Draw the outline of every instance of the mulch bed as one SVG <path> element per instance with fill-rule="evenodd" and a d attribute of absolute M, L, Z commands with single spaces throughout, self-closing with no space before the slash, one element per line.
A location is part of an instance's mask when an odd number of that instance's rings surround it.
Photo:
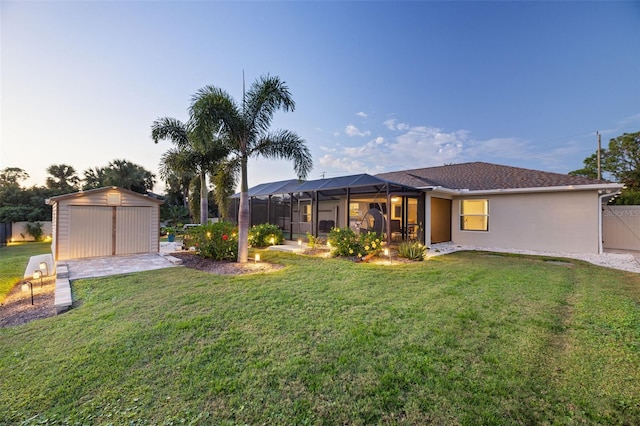
<path fill-rule="evenodd" d="M 262 272 L 272 272 L 282 269 L 284 265 L 265 263 L 267 262 L 256 262 L 250 261 L 246 263 L 240 263 L 229 261 L 217 261 L 201 257 L 192 253 L 172 253 L 171 256 L 181 259 L 183 266 L 218 275 L 238 275 Z"/>
<path fill-rule="evenodd" d="M 34 305 L 31 305 L 31 291 L 22 291 L 21 287 L 21 283 L 16 284 L 5 300 L 0 306 L 0 328 L 24 324 L 33 320 L 50 317 L 56 315 L 56 310 L 54 306 L 54 298 L 55 282 L 53 279 L 43 280 L 42 288 L 39 281 L 33 281 Z"/>

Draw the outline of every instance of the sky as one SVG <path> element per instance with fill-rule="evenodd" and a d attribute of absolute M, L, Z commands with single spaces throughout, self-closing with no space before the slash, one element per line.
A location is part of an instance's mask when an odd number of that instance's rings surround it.
<path fill-rule="evenodd" d="M 375 173 L 477 161 L 565 173 L 582 167 L 583 160 L 596 151 L 599 131 L 605 148 L 612 137 L 640 130 L 640 2 L 346 2 L 96 1 L 0 1 L 0 169 L 19 166 L 31 176 L 23 185 L 44 185 L 50 164 L 71 164 L 81 177 L 85 169 L 105 166 L 114 159 L 127 159 L 156 174 L 162 153 L 172 147 L 168 140 L 155 144 L 150 136 L 152 122 L 159 117 L 174 117 L 186 122 L 192 96 L 202 87 L 213 84 L 241 100 L 244 74 L 247 87 L 260 75 L 277 75 L 286 82 L 296 103 L 295 111 L 275 113 L 271 128 L 292 130 L 305 140 L 315 163 L 308 179 L 363 173 Z M 249 185 L 296 178 L 291 162 L 260 160 L 249 163 Z M 155 192 L 165 189 L 158 175 Z"/>

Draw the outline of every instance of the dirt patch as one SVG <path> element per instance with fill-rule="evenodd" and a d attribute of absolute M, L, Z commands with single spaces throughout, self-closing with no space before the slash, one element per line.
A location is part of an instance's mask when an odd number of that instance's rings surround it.
<path fill-rule="evenodd" d="M 250 261 L 246 263 L 240 263 L 229 261 L 218 261 L 206 258 L 190 253 L 172 253 L 171 256 L 181 259 L 183 266 L 218 275 L 239 275 L 257 273 L 273 272 L 284 268 L 284 265 L 265 263 L 267 262 L 256 262 Z"/>
<path fill-rule="evenodd" d="M 24 324 L 33 320 L 50 317 L 56 315 L 56 310 L 54 306 L 54 295 L 55 283 L 53 279 L 48 280 L 44 280 L 41 288 L 40 281 L 34 281 L 33 290 L 34 298 L 32 306 L 31 301 L 31 290 L 23 291 L 20 283 L 16 284 L 7 297 L 4 303 L 0 304 L 0 328 Z"/>

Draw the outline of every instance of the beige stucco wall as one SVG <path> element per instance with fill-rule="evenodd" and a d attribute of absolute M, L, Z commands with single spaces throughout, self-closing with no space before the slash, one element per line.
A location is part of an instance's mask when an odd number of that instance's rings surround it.
<path fill-rule="evenodd" d="M 35 241 L 34 237 L 27 233 L 27 224 L 31 222 L 12 222 L 12 230 L 11 241 L 17 241 L 15 242 L 26 241 Z M 43 234 L 44 239 L 52 236 L 52 221 L 35 221 L 42 224 Z"/>
<path fill-rule="evenodd" d="M 597 191 L 576 191 L 574 192 L 556 192 L 496 195 L 465 197 L 455 196 L 452 205 L 452 241 L 457 244 L 474 246 L 533 250 L 542 251 L 584 253 L 598 253 L 599 223 L 598 216 L 600 212 Z M 459 216 L 461 199 L 489 199 L 489 231 L 461 231 Z"/>

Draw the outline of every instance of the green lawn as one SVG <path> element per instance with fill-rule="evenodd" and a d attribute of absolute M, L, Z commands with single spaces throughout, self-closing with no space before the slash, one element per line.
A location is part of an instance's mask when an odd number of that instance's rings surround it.
<path fill-rule="evenodd" d="M 22 279 L 30 257 L 34 255 L 44 254 L 51 251 L 51 242 L 42 242 L 40 243 L 30 242 L 28 243 L 12 243 L 4 247 L 0 247 L 0 303 L 4 302 L 6 295 L 10 292 L 14 285 Z"/>
<path fill-rule="evenodd" d="M 476 253 L 457 253 L 414 264 L 386 266 L 264 252 L 263 259 L 288 265 L 277 273 L 237 277 L 218 277 L 180 267 L 116 277 L 75 281 L 73 288 L 78 306 L 61 316 L 0 330 L 0 424 L 356 424 L 498 424 L 636 424 L 640 416 L 640 275 L 615 271 L 573 261 L 568 266 L 540 258 Z"/>

